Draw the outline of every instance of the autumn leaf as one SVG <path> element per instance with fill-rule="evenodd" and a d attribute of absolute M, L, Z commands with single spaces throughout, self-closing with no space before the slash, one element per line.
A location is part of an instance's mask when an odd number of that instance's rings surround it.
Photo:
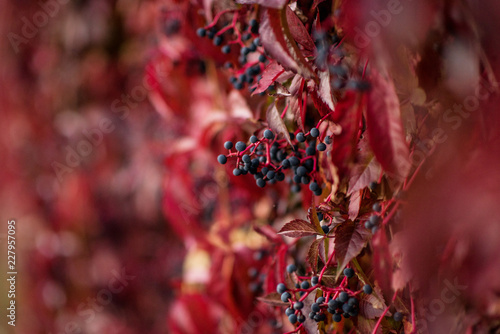
<path fill-rule="evenodd" d="M 354 223 L 353 221 L 347 221 L 339 225 L 335 230 L 335 249 L 338 265 L 337 278 L 339 277 L 342 271 L 349 262 L 360 253 L 365 246 L 371 234 L 365 227 L 358 223 Z"/>
<path fill-rule="evenodd" d="M 287 2 L 287 0 L 236 0 L 236 3 L 249 5 L 256 4 L 266 7 L 279 9 L 284 7 Z"/>
<path fill-rule="evenodd" d="M 299 219 L 295 219 L 285 224 L 278 233 L 285 236 L 292 237 L 300 237 L 316 235 L 320 235 L 321 233 L 317 231 L 312 224 L 304 220 Z"/>
<path fill-rule="evenodd" d="M 266 67 L 262 73 L 262 76 L 257 85 L 257 89 L 252 94 L 258 94 L 263 92 L 278 79 L 279 76 L 285 72 L 285 69 L 279 64 L 276 61 L 272 60 Z"/>
<path fill-rule="evenodd" d="M 371 76 L 371 80 L 372 88 L 368 96 L 368 101 L 366 115 L 367 130 L 370 143 L 375 156 L 385 170 L 390 174 L 400 180 L 404 179 L 410 171 L 411 166 L 409 158 L 409 150 L 406 142 L 402 123 L 398 97 L 397 96 L 392 81 L 381 76 L 378 72 L 374 70 Z"/>
<path fill-rule="evenodd" d="M 330 76 L 329 71 L 321 71 L 318 73 L 319 79 L 319 84 L 317 84 L 312 80 L 308 82 L 308 87 L 310 91 L 312 100 L 316 108 L 321 116 L 324 116 L 334 111 L 335 109 L 334 102 L 330 80 Z"/>
<path fill-rule="evenodd" d="M 313 40 L 302 22 L 296 14 L 288 7 L 286 7 L 286 18 L 290 29 L 290 33 L 297 43 L 301 44 L 306 50 L 312 51 L 316 48 Z"/>
<path fill-rule="evenodd" d="M 277 292 L 272 292 L 263 297 L 257 297 L 257 300 L 273 306 L 282 307 L 288 305 L 288 303 L 283 302 L 281 299 L 281 295 Z"/>
<path fill-rule="evenodd" d="M 323 238 L 320 238 L 313 241 L 310 246 L 307 255 L 307 260 L 311 266 L 312 269 L 315 273 L 318 267 L 318 261 L 320 250 L 319 248 L 322 246 L 323 242 Z"/>
<path fill-rule="evenodd" d="M 347 195 L 350 195 L 355 192 L 365 188 L 373 181 L 377 181 L 380 176 L 381 172 L 381 168 L 379 164 L 373 156 L 367 162 L 357 165 L 353 167 L 349 181 L 349 186 L 348 190 Z"/>
<path fill-rule="evenodd" d="M 295 42 L 290 40 L 285 34 L 283 24 L 286 24 L 286 17 L 284 23 L 281 18 L 282 16 L 282 11 L 277 9 L 267 8 L 262 11 L 261 21 L 259 27 L 259 31 L 262 44 L 268 53 L 286 69 L 302 75 L 306 78 L 310 78 L 314 76 L 309 64 L 304 59 L 302 55 L 293 46 Z"/>
<path fill-rule="evenodd" d="M 290 145 L 293 145 L 290 138 L 290 135 L 286 126 L 278 111 L 275 103 L 272 103 L 267 110 L 266 114 L 266 118 L 268 123 L 268 126 L 274 131 L 276 135 L 283 135 L 283 136 L 287 141 Z"/>

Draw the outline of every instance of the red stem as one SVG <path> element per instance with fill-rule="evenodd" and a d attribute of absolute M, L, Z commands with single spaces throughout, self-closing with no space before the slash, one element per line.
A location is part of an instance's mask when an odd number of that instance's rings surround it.
<path fill-rule="evenodd" d="M 388 311 L 391 305 L 395 300 L 397 295 L 397 291 L 396 291 L 393 296 L 391 302 L 384 311 L 383 313 L 378 320 L 372 332 L 372 334 L 376 334 L 377 330 L 381 323 L 383 318 Z"/>

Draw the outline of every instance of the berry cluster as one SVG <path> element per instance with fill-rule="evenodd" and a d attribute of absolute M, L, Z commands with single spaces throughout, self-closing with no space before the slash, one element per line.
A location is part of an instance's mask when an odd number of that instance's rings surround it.
<path fill-rule="evenodd" d="M 263 52 L 258 35 L 259 25 L 258 21 L 254 18 L 250 19 L 247 24 L 245 21 L 250 14 L 243 12 L 234 13 L 232 22 L 218 30 L 216 26 L 220 17 L 220 15 L 215 18 L 213 22 L 204 27 L 198 28 L 196 32 L 199 37 L 206 37 L 213 40 L 213 45 L 221 47 L 221 53 L 228 54 L 239 48 L 239 56 L 238 61 L 241 66 L 241 69 L 234 69 L 233 63 L 227 62 L 225 67 L 233 71 L 230 81 L 234 88 L 240 90 L 244 88 L 245 84 L 251 85 L 260 80 L 259 76 L 267 59 Z M 249 62 L 248 56 L 253 53 L 258 53 L 258 58 L 256 55 L 253 61 Z M 242 31 L 238 27 L 243 27 Z M 240 20 L 240 24 L 236 23 Z"/>
<path fill-rule="evenodd" d="M 316 145 L 317 139 L 320 135 L 320 131 L 314 126 L 307 135 L 300 131 L 296 134 L 290 133 L 290 138 L 295 143 L 291 148 L 285 139 L 278 139 L 270 128 L 264 131 L 261 138 L 252 135 L 249 140 L 249 144 L 241 141 L 234 144 L 230 141 L 225 142 L 224 148 L 230 151 L 228 155 L 218 155 L 218 162 L 225 165 L 229 158 L 236 158 L 236 167 L 233 171 L 233 175 L 237 176 L 249 174 L 253 175 L 259 188 L 267 185 L 286 180 L 285 174 L 288 169 L 294 173 L 288 179 L 292 192 L 299 192 L 302 185 L 308 185 L 309 189 L 317 196 L 322 195 L 322 189 L 317 178 L 318 165 L 317 160 L 317 152 L 325 151 L 328 145 L 332 142 L 329 136 L 325 137 L 324 142 L 320 142 Z"/>
<path fill-rule="evenodd" d="M 374 212 L 379 213 L 373 215 L 365 222 L 365 226 L 367 229 L 371 229 L 372 233 L 374 233 L 378 230 L 380 225 L 382 221 L 383 220 L 381 216 L 379 215 L 382 210 L 380 203 L 377 203 L 373 204 L 372 208 Z"/>
<path fill-rule="evenodd" d="M 344 318 L 348 318 L 357 316 L 359 312 L 359 294 L 363 293 L 368 295 L 372 293 L 372 287 L 368 284 L 358 291 L 351 291 L 344 286 L 348 279 L 354 277 L 356 272 L 351 268 L 346 268 L 343 272 L 345 277 L 344 284 L 337 288 L 328 288 L 320 284 L 318 275 L 310 278 L 311 283 L 303 277 L 295 276 L 298 280 L 303 279 L 302 281 L 295 284 L 295 289 L 290 289 L 283 283 L 278 284 L 276 290 L 281 296 L 281 300 L 286 303 L 290 303 L 290 307 L 286 308 L 285 313 L 292 324 L 298 323 L 302 323 L 306 320 L 304 306 L 304 300 L 308 294 L 319 288 L 324 294 L 318 297 L 311 306 L 308 315 L 309 318 L 317 322 L 326 321 L 329 315 L 334 322 L 340 322 Z M 297 268 L 294 264 L 290 264 L 287 268 L 287 272 L 290 274 L 296 273 Z"/>

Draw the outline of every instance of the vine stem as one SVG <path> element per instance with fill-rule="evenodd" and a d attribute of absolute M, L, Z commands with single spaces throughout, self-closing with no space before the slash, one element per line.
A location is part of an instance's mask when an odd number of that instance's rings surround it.
<path fill-rule="evenodd" d="M 388 311 L 391 305 L 395 300 L 397 296 L 397 291 L 396 291 L 393 296 L 391 302 L 386 308 L 378 320 L 372 332 L 372 334 L 376 334 L 377 331 L 385 315 Z"/>
<path fill-rule="evenodd" d="M 412 322 L 413 328 L 411 333 L 409 334 L 412 334 L 416 333 L 416 324 L 415 311 L 415 307 L 413 298 L 411 295 L 411 285 L 409 282 L 410 298 L 411 308 Z"/>

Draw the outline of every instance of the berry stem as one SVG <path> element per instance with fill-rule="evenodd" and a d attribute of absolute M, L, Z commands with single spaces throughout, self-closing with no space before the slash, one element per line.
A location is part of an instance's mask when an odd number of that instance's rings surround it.
<path fill-rule="evenodd" d="M 210 24 L 205 27 L 205 29 L 209 29 L 216 25 L 221 16 L 225 14 L 230 12 L 234 12 L 238 10 L 236 9 L 227 9 L 218 13 L 214 18 Z"/>

